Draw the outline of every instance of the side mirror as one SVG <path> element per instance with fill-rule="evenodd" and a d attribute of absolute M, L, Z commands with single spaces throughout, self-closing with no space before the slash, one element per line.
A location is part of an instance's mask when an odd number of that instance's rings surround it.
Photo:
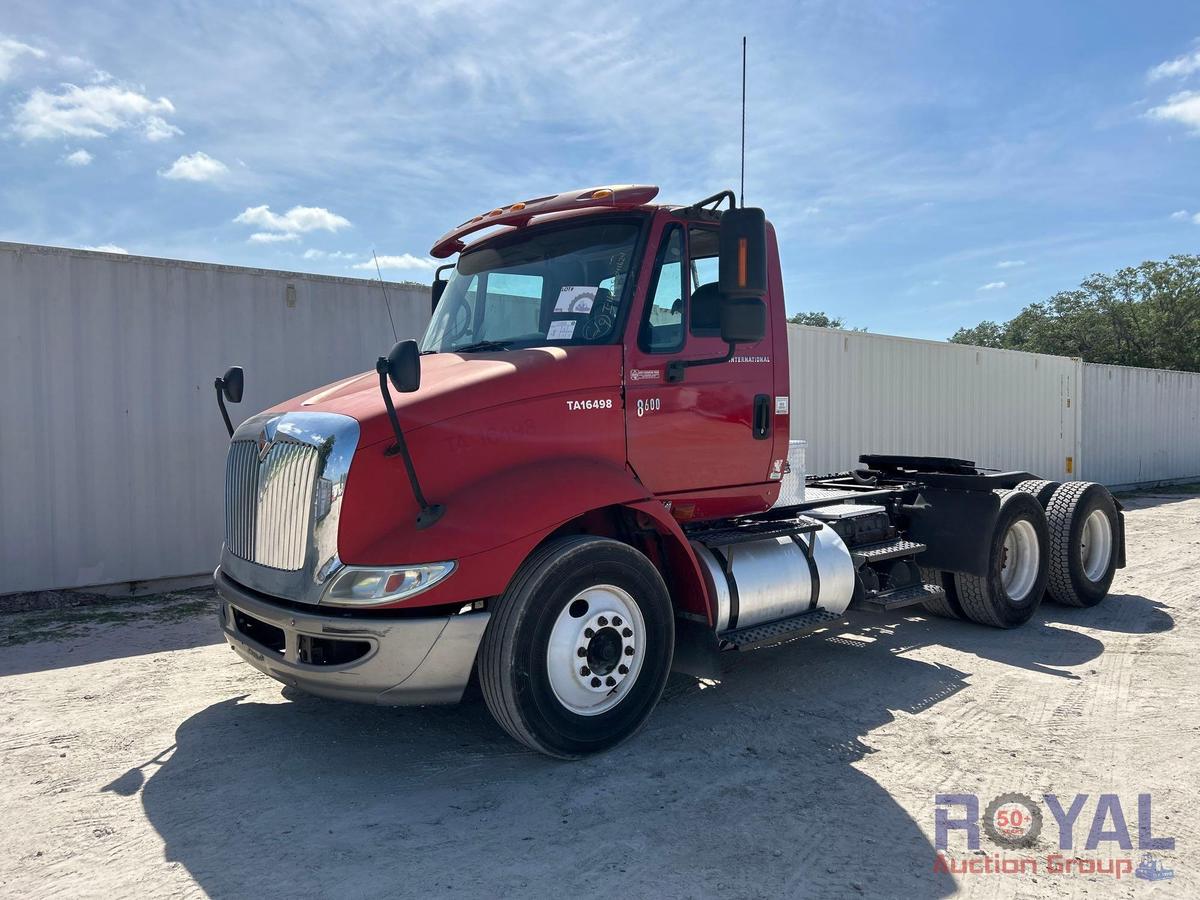
<path fill-rule="evenodd" d="M 400 393 L 416 392 L 419 388 L 421 381 L 420 353 L 416 341 L 412 339 L 395 343 L 387 357 L 380 360 L 393 387 Z"/>
<path fill-rule="evenodd" d="M 766 306 L 761 299 L 744 297 L 738 298 L 723 298 L 720 308 L 720 326 L 721 338 L 729 344 L 748 343 L 756 343 L 764 338 L 766 333 Z"/>
<path fill-rule="evenodd" d="M 742 207 L 727 210 L 722 214 L 719 235 L 719 289 L 724 296 L 731 298 L 762 298 L 767 292 L 766 220 L 763 209 Z"/>
<path fill-rule="evenodd" d="M 244 383 L 244 375 L 242 367 L 235 366 L 228 369 L 221 378 L 219 388 L 225 399 L 231 403 L 240 403 L 243 397 Z"/>

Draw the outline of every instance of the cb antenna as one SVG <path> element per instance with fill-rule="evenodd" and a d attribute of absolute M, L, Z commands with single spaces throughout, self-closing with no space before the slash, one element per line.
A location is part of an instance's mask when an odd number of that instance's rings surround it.
<path fill-rule="evenodd" d="M 742 86 L 741 151 L 740 194 L 739 204 L 744 207 L 745 140 L 746 82 L 746 36 L 742 37 Z"/>
<path fill-rule="evenodd" d="M 394 340 L 398 341 L 398 337 L 395 326 L 385 282 L 382 278 L 381 268 L 374 247 L 372 253 L 375 264 L 385 303 Z"/>

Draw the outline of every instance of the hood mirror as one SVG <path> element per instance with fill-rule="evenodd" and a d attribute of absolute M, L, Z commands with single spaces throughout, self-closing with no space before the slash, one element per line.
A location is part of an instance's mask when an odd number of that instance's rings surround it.
<path fill-rule="evenodd" d="M 235 366 L 228 369 L 220 380 L 220 389 L 225 399 L 230 403 L 240 403 L 243 397 L 244 383 L 244 373 L 242 367 Z"/>
<path fill-rule="evenodd" d="M 244 381 L 243 369 L 238 366 L 228 368 L 223 376 L 214 379 L 214 386 L 221 415 L 231 438 L 234 430 L 225 405 L 226 401 L 230 403 L 240 403 L 243 397 Z"/>
<path fill-rule="evenodd" d="M 416 341 L 411 339 L 396 343 L 386 357 L 381 359 L 377 365 L 377 369 L 382 366 L 395 390 L 401 393 L 412 393 L 420 388 L 421 378 L 420 352 Z"/>

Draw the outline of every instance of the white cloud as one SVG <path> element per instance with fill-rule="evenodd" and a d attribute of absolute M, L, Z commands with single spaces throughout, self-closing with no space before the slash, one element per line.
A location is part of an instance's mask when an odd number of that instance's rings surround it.
<path fill-rule="evenodd" d="M 1147 116 L 1154 119 L 1177 122 L 1187 126 L 1196 132 L 1200 132 L 1200 91 L 1184 91 L 1173 95 L 1162 105 L 1154 107 L 1148 111 Z"/>
<path fill-rule="evenodd" d="M 398 255 L 386 255 L 378 256 L 379 269 L 400 270 L 433 270 L 439 263 L 429 258 L 419 257 L 409 253 L 405 253 Z M 376 259 L 372 259 L 353 265 L 353 269 L 376 269 Z"/>
<path fill-rule="evenodd" d="M 126 255 L 130 252 L 124 248 L 114 244 L 103 244 L 101 245 L 91 245 L 83 247 L 84 250 L 120 254 Z"/>
<path fill-rule="evenodd" d="M 1200 212 L 1192 216 L 1193 223 L 1200 225 Z"/>
<path fill-rule="evenodd" d="M 89 165 L 93 160 L 93 155 L 85 149 L 79 149 L 63 157 L 63 162 L 70 166 L 77 167 L 81 167 Z"/>
<path fill-rule="evenodd" d="M 183 155 L 176 159 L 168 169 L 158 172 L 163 178 L 174 180 L 183 180 L 196 182 L 215 181 L 220 179 L 229 173 L 228 167 L 222 162 L 199 151 L 189 155 Z"/>
<path fill-rule="evenodd" d="M 344 251 L 325 251 L 313 248 L 309 248 L 304 251 L 303 258 L 311 260 L 314 259 L 353 259 L 357 258 L 358 254 Z"/>
<path fill-rule="evenodd" d="M 257 232 L 250 235 L 248 241 L 255 243 L 274 243 L 294 241 L 299 240 L 300 235 L 295 233 L 267 232 Z"/>
<path fill-rule="evenodd" d="M 1185 209 L 1180 209 L 1170 214 L 1170 219 L 1175 220 L 1183 220 L 1189 218 L 1189 212 Z"/>
<path fill-rule="evenodd" d="M 95 84 L 82 87 L 65 83 L 59 93 L 51 93 L 40 88 L 34 89 L 25 102 L 17 107 L 14 124 L 17 134 L 27 140 L 64 138 L 100 138 L 121 130 L 139 130 L 147 140 L 161 140 L 182 132 L 162 117 L 174 113 L 174 105 L 164 97 L 153 100 L 136 91 L 118 86 Z"/>
<path fill-rule="evenodd" d="M 347 219 L 324 208 L 295 206 L 283 215 L 272 212 L 267 204 L 246 209 L 232 221 L 236 223 L 250 225 L 265 230 L 251 234 L 249 241 L 257 243 L 272 243 L 297 240 L 301 234 L 319 230 L 334 232 L 351 225 Z"/>
<path fill-rule="evenodd" d="M 977 289 L 979 291 L 990 291 L 1005 289 L 1007 286 L 1006 282 L 1002 281 L 995 281 L 984 284 Z"/>
<path fill-rule="evenodd" d="M 1026 264 L 1024 260 L 1002 260 L 996 264 L 996 268 L 1001 269 L 1007 269 L 1021 267 Z"/>
<path fill-rule="evenodd" d="M 46 57 L 45 51 L 5 36 L 0 36 L 0 82 L 6 81 L 13 73 L 18 59 L 24 56 L 31 56 L 37 59 Z"/>
<path fill-rule="evenodd" d="M 1185 77 L 1200 70 L 1200 47 L 1196 50 L 1155 66 L 1147 74 L 1147 79 L 1152 82 L 1168 78 Z"/>

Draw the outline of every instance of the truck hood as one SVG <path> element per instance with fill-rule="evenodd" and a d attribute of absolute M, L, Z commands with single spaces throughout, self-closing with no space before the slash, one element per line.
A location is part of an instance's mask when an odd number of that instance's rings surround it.
<path fill-rule="evenodd" d="M 406 434 L 422 427 L 484 409 L 555 394 L 576 394 L 593 388 L 614 388 L 622 383 L 622 353 L 619 345 L 547 347 L 469 354 L 441 353 L 421 356 L 421 388 L 415 392 L 401 395 L 388 385 L 402 427 Z M 272 408 L 272 412 L 306 411 L 338 413 L 354 417 L 360 424 L 360 448 L 391 438 L 392 434 L 380 390 L 378 374 L 372 370 L 312 391 Z"/>

